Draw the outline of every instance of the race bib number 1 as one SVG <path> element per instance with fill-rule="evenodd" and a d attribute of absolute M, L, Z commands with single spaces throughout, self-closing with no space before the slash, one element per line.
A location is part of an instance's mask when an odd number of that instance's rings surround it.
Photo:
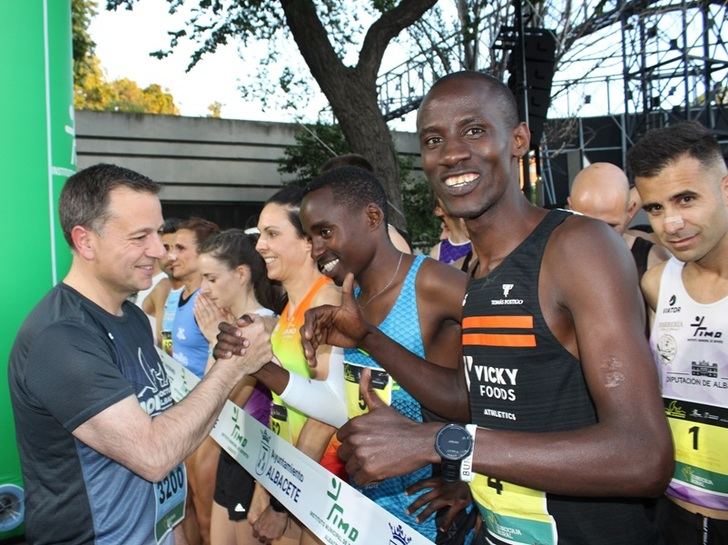
<path fill-rule="evenodd" d="M 471 491 L 480 511 L 487 528 L 488 537 L 497 539 L 492 543 L 557 545 L 558 539 L 555 520 L 548 514 L 545 493 L 477 474 L 471 484 Z"/>
<path fill-rule="evenodd" d="M 186 470 L 184 464 L 180 464 L 175 468 L 163 479 L 155 484 L 155 538 L 158 544 L 162 542 L 176 524 L 184 519 L 187 488 Z"/>
<path fill-rule="evenodd" d="M 676 460 L 673 479 L 668 490 L 668 494 L 698 505 L 721 510 L 728 510 L 728 432 L 728 409 L 673 399 L 665 399 L 666 412 L 673 436 Z"/>
<path fill-rule="evenodd" d="M 344 361 L 345 392 L 347 405 L 347 414 L 349 419 L 367 413 L 368 409 L 360 393 L 360 386 L 361 372 L 365 367 Z M 393 382 L 389 374 L 380 369 L 371 368 L 371 382 L 372 388 L 378 397 L 384 401 L 387 405 L 391 405 Z"/>

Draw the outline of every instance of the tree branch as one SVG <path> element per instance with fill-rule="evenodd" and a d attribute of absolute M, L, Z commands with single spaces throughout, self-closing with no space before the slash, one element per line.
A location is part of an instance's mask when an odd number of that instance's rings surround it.
<path fill-rule="evenodd" d="M 281 5 L 283 9 L 289 29 L 314 78 L 319 84 L 324 92 L 328 96 L 326 85 L 333 79 L 343 77 L 345 66 L 337 54 L 328 38 L 328 34 L 316 12 L 315 6 L 311 0 L 281 0 Z"/>
<path fill-rule="evenodd" d="M 368 30 L 362 45 L 356 70 L 366 79 L 372 80 L 376 79 L 383 55 L 390 41 L 406 28 L 422 17 L 425 12 L 435 5 L 437 0 L 402 0 L 396 7 L 384 13 Z"/>

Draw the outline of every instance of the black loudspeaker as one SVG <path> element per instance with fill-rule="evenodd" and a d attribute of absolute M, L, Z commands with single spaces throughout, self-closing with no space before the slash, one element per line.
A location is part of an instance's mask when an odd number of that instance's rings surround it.
<path fill-rule="evenodd" d="M 526 79 L 528 94 L 528 123 L 531 133 L 531 148 L 537 148 L 540 142 L 544 123 L 547 117 L 552 83 L 554 72 L 556 45 L 555 37 L 550 30 L 536 28 L 526 29 L 524 39 L 525 45 Z M 507 68 L 510 74 L 507 84 L 516 97 L 519 109 L 520 118 L 523 119 L 522 82 L 518 81 L 517 63 L 520 58 L 517 44 L 510 52 Z"/>

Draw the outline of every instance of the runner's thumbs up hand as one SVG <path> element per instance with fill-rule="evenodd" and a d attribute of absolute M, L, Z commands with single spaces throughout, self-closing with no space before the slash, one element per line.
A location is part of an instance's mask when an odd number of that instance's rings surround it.
<path fill-rule="evenodd" d="M 349 348 L 358 346 L 369 331 L 371 326 L 364 319 L 360 309 L 353 295 L 354 278 L 352 273 L 347 273 L 342 288 L 342 302 L 341 306 L 329 305 L 324 305 L 310 309 L 305 313 L 305 321 L 300 331 L 304 353 L 308 363 L 312 367 L 316 367 L 316 351 L 320 345 L 328 345 Z"/>
<path fill-rule="evenodd" d="M 371 387 L 371 370 L 363 369 L 360 383 L 360 393 L 369 409 L 368 413 L 351 419 L 338 431 L 337 436 L 342 443 L 338 451 L 339 456 L 346 462 L 346 469 L 349 475 L 357 484 L 362 485 L 411 472 L 429 463 L 438 462 L 439 458 L 434 451 L 434 438 L 442 424 L 434 423 L 422 424 L 412 421 L 384 403 L 374 392 Z"/>

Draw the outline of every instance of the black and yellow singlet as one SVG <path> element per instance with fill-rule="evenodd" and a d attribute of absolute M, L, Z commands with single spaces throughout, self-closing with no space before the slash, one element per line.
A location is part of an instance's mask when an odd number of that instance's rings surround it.
<path fill-rule="evenodd" d="M 530 432 L 549 432 L 579 429 L 596 423 L 598 418 L 583 375 L 581 363 L 562 346 L 547 327 L 539 305 L 538 281 L 544 249 L 552 231 L 570 215 L 565 210 L 555 210 L 548 213 L 532 233 L 495 269 L 485 277 L 471 280 L 464 302 L 462 332 L 464 366 L 470 397 L 472 422 L 485 428 Z M 640 500 L 618 498 L 581 498 L 556 495 L 519 486 L 478 474 L 470 487 L 485 521 L 487 541 L 496 545 L 525 544 L 642 545 L 658 543 L 657 534 Z"/>

